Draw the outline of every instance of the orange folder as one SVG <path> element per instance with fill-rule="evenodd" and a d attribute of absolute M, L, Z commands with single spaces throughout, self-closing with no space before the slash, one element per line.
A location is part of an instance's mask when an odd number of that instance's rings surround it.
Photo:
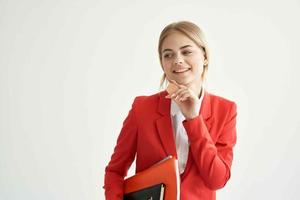
<path fill-rule="evenodd" d="M 124 194 L 140 190 L 156 184 L 163 183 L 165 184 L 165 191 L 164 200 L 179 200 L 180 196 L 180 178 L 178 168 L 178 163 L 177 159 L 171 156 L 166 157 L 166 158 L 147 169 L 143 171 L 138 173 L 135 175 L 125 179 L 124 186 Z"/>

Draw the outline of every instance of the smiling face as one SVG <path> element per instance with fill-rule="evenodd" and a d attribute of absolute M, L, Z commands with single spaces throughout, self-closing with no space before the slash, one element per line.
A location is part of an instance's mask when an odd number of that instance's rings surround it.
<path fill-rule="evenodd" d="M 194 41 L 189 38 L 183 34 L 177 31 L 172 31 L 164 40 L 162 44 L 161 51 L 162 58 L 161 59 L 162 66 L 168 80 L 174 80 L 179 83 L 193 88 L 197 88 L 201 87 L 202 83 L 202 75 L 204 68 L 205 57 L 204 54 L 204 50 L 195 44 Z"/>

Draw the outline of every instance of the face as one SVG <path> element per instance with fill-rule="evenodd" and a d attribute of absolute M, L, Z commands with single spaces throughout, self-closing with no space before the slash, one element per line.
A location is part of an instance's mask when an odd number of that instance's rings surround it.
<path fill-rule="evenodd" d="M 202 83 L 202 79 L 201 76 L 203 72 L 204 58 L 205 60 L 204 54 L 204 50 L 198 46 L 190 39 L 182 33 L 174 31 L 168 35 L 163 42 L 161 50 L 162 52 L 162 66 L 168 80 L 172 79 L 181 84 L 185 85 L 189 87 L 201 87 Z"/>

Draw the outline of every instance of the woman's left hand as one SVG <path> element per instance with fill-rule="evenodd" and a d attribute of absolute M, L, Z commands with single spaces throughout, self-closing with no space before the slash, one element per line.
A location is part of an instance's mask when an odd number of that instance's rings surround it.
<path fill-rule="evenodd" d="M 170 82 L 176 85 L 179 89 L 175 92 L 166 96 L 166 98 L 170 98 L 174 100 L 176 102 L 180 109 L 182 113 L 185 117 L 187 120 L 192 119 L 199 115 L 199 111 L 197 107 L 197 106 L 200 102 L 200 101 L 196 94 L 189 88 L 184 85 L 181 85 L 176 82 L 177 81 L 171 80 Z"/>

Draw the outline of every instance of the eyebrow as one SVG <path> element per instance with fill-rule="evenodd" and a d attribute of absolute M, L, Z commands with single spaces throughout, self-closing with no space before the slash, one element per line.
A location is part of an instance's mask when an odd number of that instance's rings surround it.
<path fill-rule="evenodd" d="M 179 48 L 182 49 L 188 47 L 193 47 L 190 45 L 186 45 Z M 166 51 L 172 51 L 172 49 L 164 49 L 162 52 L 162 53 Z"/>

